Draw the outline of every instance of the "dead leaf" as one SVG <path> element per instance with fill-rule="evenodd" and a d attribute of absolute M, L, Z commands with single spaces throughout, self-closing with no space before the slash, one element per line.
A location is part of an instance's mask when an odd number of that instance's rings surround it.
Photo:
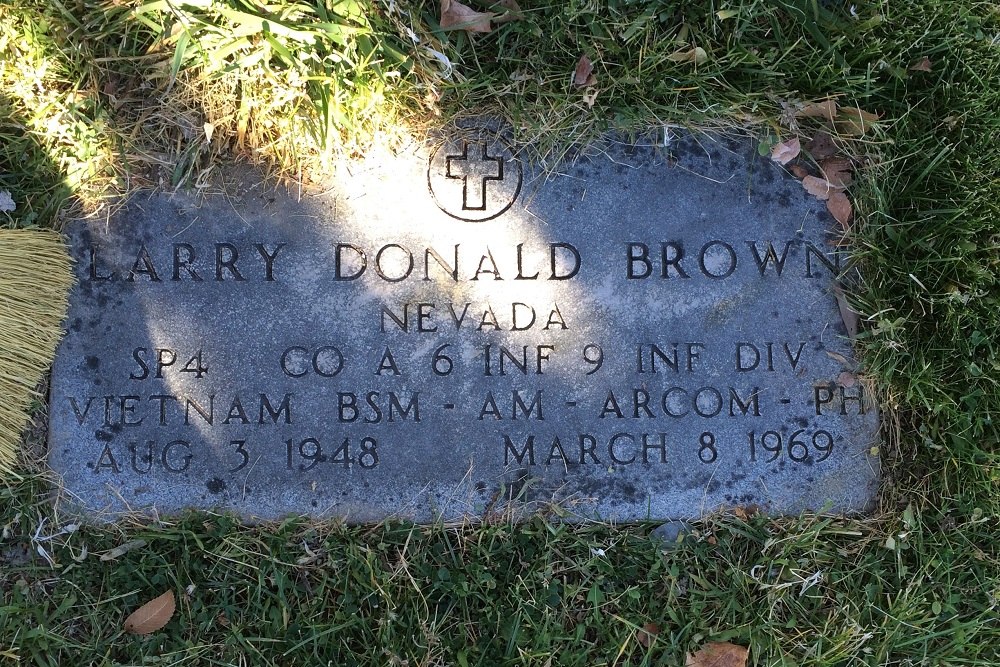
<path fill-rule="evenodd" d="M 728 642 L 709 642 L 693 654 L 687 654 L 685 663 L 686 667 L 745 667 L 748 659 L 748 649 Z"/>
<path fill-rule="evenodd" d="M 911 71 L 915 71 L 932 72 L 932 63 L 929 57 L 923 55 L 923 57 L 914 62 L 908 69 Z"/>
<path fill-rule="evenodd" d="M 850 159 L 843 157 L 834 157 L 830 158 L 827 158 L 821 161 L 819 167 L 826 172 L 849 171 L 853 170 L 854 166 Z"/>
<path fill-rule="evenodd" d="M 743 506 L 736 506 L 733 508 L 733 512 L 736 517 L 744 521 L 747 521 L 757 516 L 760 512 L 760 506 L 753 504 L 749 505 Z"/>
<path fill-rule="evenodd" d="M 842 134 L 856 136 L 861 136 L 879 119 L 879 115 L 853 107 L 846 107 L 841 109 L 839 116 L 835 123 L 837 130 Z"/>
<path fill-rule="evenodd" d="M 516 0 L 498 0 L 495 6 L 506 11 L 499 14 L 494 20 L 495 23 L 506 23 L 506 22 L 523 20 L 524 16 Z"/>
<path fill-rule="evenodd" d="M 805 148 L 813 159 L 818 161 L 831 157 L 837 153 L 838 149 L 829 134 L 825 132 L 818 132 L 810 142 L 806 144 Z"/>
<path fill-rule="evenodd" d="M 835 286 L 835 293 L 838 306 L 841 316 L 849 337 L 852 341 L 856 339 L 858 330 L 859 318 L 858 314 L 851 308 L 840 286 Z"/>
<path fill-rule="evenodd" d="M 851 202 L 845 193 L 837 191 L 830 193 L 827 203 L 827 209 L 840 224 L 844 231 L 849 231 L 850 227 L 850 223 L 853 211 Z"/>
<path fill-rule="evenodd" d="M 802 179 L 809 175 L 808 170 L 801 165 L 795 164 L 790 167 L 791 172 L 798 178 Z"/>
<path fill-rule="evenodd" d="M 574 72 L 573 83 L 576 87 L 583 87 L 595 85 L 597 81 L 596 77 L 593 73 L 593 65 L 588 56 L 585 54 L 580 57 Z"/>
<path fill-rule="evenodd" d="M 799 155 L 801 148 L 799 137 L 795 137 L 782 142 L 778 143 L 773 146 L 771 152 L 771 159 L 779 164 L 784 165 Z"/>
<path fill-rule="evenodd" d="M 101 555 L 100 560 L 103 562 L 114 560 L 135 549 L 141 548 L 146 545 L 146 541 L 142 539 L 135 539 L 137 540 L 132 540 L 112 549 L 106 553 Z"/>
<path fill-rule="evenodd" d="M 637 631 L 636 640 L 644 647 L 648 648 L 654 641 L 660 630 L 657 624 L 649 622 L 643 625 L 643 627 Z"/>
<path fill-rule="evenodd" d="M 818 199 L 826 201 L 832 193 L 841 189 L 825 179 L 813 176 L 807 176 L 802 180 L 802 184 L 805 190 Z"/>
<path fill-rule="evenodd" d="M 460 29 L 472 32 L 491 33 L 492 27 L 490 22 L 495 14 L 488 12 L 479 12 L 455 0 L 441 0 L 441 11 L 440 26 L 444 29 Z"/>
<path fill-rule="evenodd" d="M 827 356 L 841 364 L 848 367 L 852 365 L 849 361 L 845 356 L 835 352 L 827 350 L 826 352 Z"/>
<path fill-rule="evenodd" d="M 853 182 L 853 178 L 850 172 L 844 171 L 836 171 L 834 172 L 824 173 L 824 174 L 829 182 L 836 187 L 841 188 L 846 188 Z"/>
<path fill-rule="evenodd" d="M 175 612 L 175 599 L 173 591 L 168 591 L 138 608 L 127 618 L 124 624 L 124 630 L 136 634 L 145 635 L 155 632 L 165 626 Z"/>
<path fill-rule="evenodd" d="M 843 371 L 838 375 L 837 380 L 837 384 L 842 387 L 847 388 L 853 387 L 856 383 L 857 379 L 855 375 L 847 371 Z"/>
<path fill-rule="evenodd" d="M 853 180 L 851 173 L 853 166 L 849 159 L 843 158 L 827 158 L 819 163 L 820 168 L 826 180 L 838 187 L 847 187 Z"/>
<path fill-rule="evenodd" d="M 676 51 L 666 58 L 675 63 L 689 63 L 702 64 L 708 60 L 708 54 L 702 47 L 696 47 L 689 49 L 681 49 Z"/>
<path fill-rule="evenodd" d="M 815 118 L 824 118 L 832 123 L 838 112 L 838 105 L 834 100 L 829 99 L 821 102 L 812 103 L 805 106 L 797 112 L 796 116 Z"/>
<path fill-rule="evenodd" d="M 593 107 L 596 102 L 596 99 L 600 91 L 596 88 L 591 88 L 590 92 L 584 94 L 582 100 L 587 105 L 588 109 Z"/>
<path fill-rule="evenodd" d="M 865 111 L 855 107 L 846 107 L 841 110 L 841 115 L 853 117 L 863 121 L 869 124 L 877 122 L 879 118 L 878 114 Z"/>

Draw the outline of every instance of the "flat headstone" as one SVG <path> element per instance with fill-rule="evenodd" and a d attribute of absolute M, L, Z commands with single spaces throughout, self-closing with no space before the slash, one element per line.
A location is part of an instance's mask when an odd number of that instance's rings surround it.
<path fill-rule="evenodd" d="M 86 514 L 108 519 L 127 511 L 166 513 L 208 507 L 266 519 L 296 513 L 366 522 L 395 517 L 424 521 L 511 515 L 557 506 L 565 516 L 609 520 L 688 519 L 737 505 L 777 514 L 812 511 L 858 512 L 870 505 L 878 482 L 877 413 L 858 377 L 834 290 L 847 258 L 830 215 L 780 166 L 758 156 L 754 142 L 693 135 L 642 142 L 604 141 L 548 173 L 522 157 L 494 130 L 463 129 L 397 154 L 346 164 L 323 192 L 289 194 L 244 174 L 231 174 L 219 194 L 148 193 L 134 197 L 113 219 L 77 223 L 68 230 L 78 278 L 51 385 L 50 464 L 62 479 L 65 503 Z"/>

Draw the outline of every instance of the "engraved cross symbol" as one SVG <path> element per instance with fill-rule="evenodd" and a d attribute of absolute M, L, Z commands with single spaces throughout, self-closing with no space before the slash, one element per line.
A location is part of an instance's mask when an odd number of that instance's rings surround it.
<path fill-rule="evenodd" d="M 462 154 L 446 156 L 446 177 L 450 179 L 463 179 L 463 210 L 485 211 L 487 207 L 486 191 L 488 181 L 504 181 L 504 158 L 489 156 L 486 141 L 472 144 L 464 140 Z M 473 149 L 470 156 L 470 145 Z"/>

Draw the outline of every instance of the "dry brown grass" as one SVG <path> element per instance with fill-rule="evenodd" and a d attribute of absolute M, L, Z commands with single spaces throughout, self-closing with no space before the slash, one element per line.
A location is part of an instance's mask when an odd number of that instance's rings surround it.
<path fill-rule="evenodd" d="M 48 368 L 62 334 L 62 324 L 68 303 L 67 294 L 73 282 L 70 258 L 62 240 L 57 233 L 37 230 L 0 230 L 0 395 L 3 399 L 0 403 L 0 474 L 11 474 L 21 433 L 27 422 L 28 408 L 35 397 L 35 390 Z"/>

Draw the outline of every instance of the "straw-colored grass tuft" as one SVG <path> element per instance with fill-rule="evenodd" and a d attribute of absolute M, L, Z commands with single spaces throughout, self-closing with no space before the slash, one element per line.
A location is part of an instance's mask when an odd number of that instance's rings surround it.
<path fill-rule="evenodd" d="M 66 313 L 69 290 L 73 283 L 70 258 L 63 241 L 57 233 L 37 230 L 0 230 L 0 477 L 12 473 L 21 433 L 26 423 L 32 399 L 36 397 L 36 388 L 50 365 L 63 331 L 61 325 Z"/>

